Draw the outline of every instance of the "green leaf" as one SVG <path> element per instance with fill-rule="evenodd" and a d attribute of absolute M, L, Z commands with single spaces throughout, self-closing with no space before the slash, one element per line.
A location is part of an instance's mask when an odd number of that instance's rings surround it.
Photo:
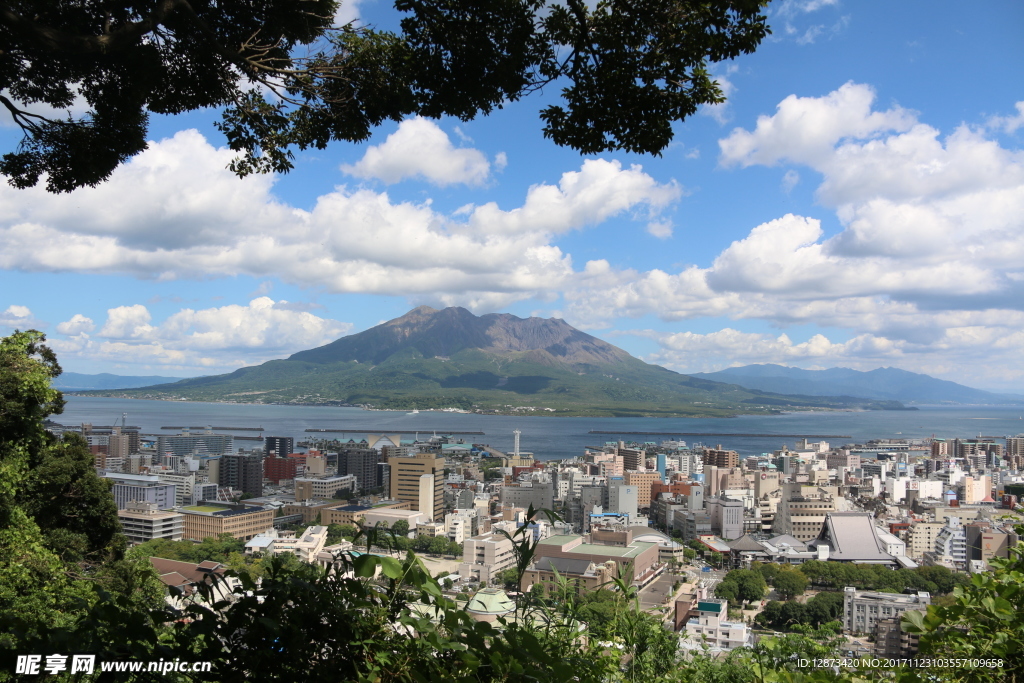
<path fill-rule="evenodd" d="M 355 576 L 363 578 L 368 578 L 373 577 L 376 572 L 376 568 L 379 563 L 381 558 L 377 556 L 365 554 L 355 558 L 353 562 Z"/>

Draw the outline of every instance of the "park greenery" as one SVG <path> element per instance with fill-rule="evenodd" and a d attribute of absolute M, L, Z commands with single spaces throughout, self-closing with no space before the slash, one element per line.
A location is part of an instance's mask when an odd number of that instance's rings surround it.
<path fill-rule="evenodd" d="M 963 583 L 934 571 L 920 574 L 930 583 L 953 586 L 950 602 L 904 618 L 906 629 L 920 634 L 922 656 L 1003 660 L 1002 668 L 966 667 L 897 668 L 886 672 L 806 667 L 799 660 L 835 656 L 842 643 L 832 619 L 839 604 L 834 594 L 822 593 L 807 603 L 823 610 L 822 617 L 786 625 L 791 632 L 721 656 L 701 649 L 682 651 L 676 634 L 642 609 L 628 574 L 583 597 L 565 580 L 548 593 L 531 591 L 519 596 L 512 612 L 492 623 L 476 621 L 450 597 L 415 554 L 340 554 L 337 566 L 327 568 L 296 561 L 294 557 L 239 558 L 239 542 L 219 537 L 196 544 L 152 543 L 129 550 L 117 529 L 114 502 L 93 470 L 88 450 L 75 438 L 58 439 L 44 432 L 42 419 L 61 410 L 62 398 L 49 384 L 60 368 L 40 333 L 25 332 L 0 340 L 0 681 L 13 680 L 16 654 L 91 653 L 100 661 L 211 661 L 213 672 L 163 674 L 147 672 L 105 673 L 98 680 L 200 682 L 310 682 L 545 681 L 677 683 L 818 683 L 886 678 L 901 683 L 988 683 L 1020 681 L 1024 675 L 1024 545 L 1015 547 L 1009 559 L 992 561 L 994 570 Z M 147 558 L 150 552 L 190 561 L 215 558 L 228 564 L 236 586 L 225 600 L 206 583 L 172 607 Z M 519 585 L 535 549 L 532 531 L 525 525 L 510 534 L 516 549 L 515 584 Z M 761 568 L 729 573 L 739 598 L 746 599 L 768 584 Z M 352 541 L 378 547 L 394 530 L 356 530 Z M 56 682 L 76 679 L 65 673 L 46 677 Z M 27 491 L 46 492 L 42 499 L 28 500 Z M 240 566 L 260 561 L 258 573 Z M 57 513 L 77 516 L 62 523 Z M 65 458 L 68 472 L 54 463 Z"/>
<path fill-rule="evenodd" d="M 842 621 L 844 602 L 844 594 L 837 592 L 822 592 L 812 596 L 805 604 L 794 600 L 782 601 L 769 601 L 755 619 L 756 623 L 778 631 L 786 630 L 802 625 L 822 626 L 834 621 Z"/>

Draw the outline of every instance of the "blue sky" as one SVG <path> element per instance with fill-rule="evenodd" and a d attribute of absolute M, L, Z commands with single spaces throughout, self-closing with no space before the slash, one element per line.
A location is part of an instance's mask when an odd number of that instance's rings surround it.
<path fill-rule="evenodd" d="M 224 169 L 230 158 L 208 112 L 153 120 L 150 147 L 102 186 L 59 197 L 0 186 L 0 333 L 33 326 L 45 331 L 67 371 L 184 376 L 219 373 L 277 358 L 377 324 L 421 304 L 465 306 L 476 312 L 560 317 L 647 360 L 686 373 L 766 361 L 808 368 L 894 366 L 989 389 L 1019 391 L 1024 379 L 1024 137 L 1024 4 L 1014 1 L 980 3 L 785 0 L 769 6 L 773 33 L 754 54 L 714 67 L 730 101 L 677 124 L 675 143 L 659 158 L 619 153 L 585 157 L 544 140 L 537 113 L 553 92 L 533 96 L 471 123 L 417 119 L 382 126 L 365 145 L 341 144 L 299 156 L 292 174 L 239 180 Z M 388 5 L 365 0 L 342 11 L 382 26 L 393 20 Z M 9 150 L 18 142 L 17 130 L 0 121 L 0 145 Z"/>

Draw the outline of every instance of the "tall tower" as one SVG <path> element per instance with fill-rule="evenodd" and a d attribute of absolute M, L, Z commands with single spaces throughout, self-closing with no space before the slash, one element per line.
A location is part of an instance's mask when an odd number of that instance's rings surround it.
<path fill-rule="evenodd" d="M 519 458 L 520 448 L 520 439 L 521 431 L 517 429 L 513 431 L 514 437 L 513 457 Z"/>

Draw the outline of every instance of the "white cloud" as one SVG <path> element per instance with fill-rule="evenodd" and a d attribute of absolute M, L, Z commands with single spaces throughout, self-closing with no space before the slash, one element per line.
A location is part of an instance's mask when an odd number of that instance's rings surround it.
<path fill-rule="evenodd" d="M 998 117 L 999 116 L 990 118 L 987 125 L 990 129 L 999 130 L 1008 134 L 1014 133 L 1019 129 L 1024 127 L 1024 100 L 1016 103 L 1015 107 L 1018 113 L 1014 116 Z"/>
<path fill-rule="evenodd" d="M 872 109 L 873 91 L 864 85 L 848 84 L 821 98 L 788 96 L 773 116 L 760 116 L 754 131 L 737 129 L 720 143 L 723 165 L 774 165 L 784 161 L 806 165 L 823 177 L 816 195 L 823 206 L 834 209 L 841 230 L 829 236 L 819 218 L 791 214 L 763 223 L 722 251 L 709 267 L 690 266 L 678 272 L 617 270 L 603 263 L 580 273 L 565 293 L 568 320 L 596 327 L 622 316 L 656 315 L 668 321 L 708 317 L 764 320 L 780 326 L 809 323 L 848 331 L 857 345 L 816 342 L 807 346 L 762 339 L 747 351 L 746 363 L 797 357 L 814 349 L 828 349 L 829 358 L 853 360 L 897 356 L 927 372 L 925 358 L 941 357 L 955 370 L 994 352 L 1013 366 L 1012 354 L 1024 351 L 1020 341 L 1024 302 L 1024 152 L 1002 147 L 978 130 L 963 125 L 943 138 L 939 131 L 917 120 L 916 114 L 897 107 L 881 112 Z M 722 334 L 701 344 L 749 338 Z M 789 168 L 784 185 L 800 177 Z"/>
<path fill-rule="evenodd" d="M 648 213 L 652 218 L 678 200 L 683 194 L 682 188 L 674 182 L 659 184 L 636 164 L 625 170 L 619 161 L 585 160 L 580 171 L 563 173 L 558 186 L 536 185 L 530 188 L 523 207 L 504 212 L 493 202 L 472 209 L 468 226 L 482 233 L 508 235 L 541 230 L 548 233 L 559 233 L 600 223 L 624 211 L 640 205 L 648 206 Z"/>
<path fill-rule="evenodd" d="M 384 143 L 369 147 L 361 160 L 354 164 L 341 166 L 344 172 L 357 177 L 378 179 L 388 184 L 393 184 L 409 178 L 421 178 L 440 186 L 456 184 L 481 185 L 488 180 L 490 173 L 490 163 L 480 150 L 454 147 L 446 133 L 430 120 L 417 117 L 402 121 L 397 131 L 388 136 Z M 502 169 L 506 161 L 503 155 L 499 155 L 498 163 Z"/>
<path fill-rule="evenodd" d="M 364 0 L 341 0 L 338 5 L 334 19 L 335 26 L 344 26 L 350 23 L 359 24 L 360 14 L 359 6 Z"/>
<path fill-rule="evenodd" d="M 668 334 L 642 333 L 657 340 L 662 349 L 648 357 L 648 361 L 689 372 L 706 372 L 719 370 L 726 366 L 759 363 L 797 364 L 812 362 L 821 365 L 849 364 L 853 361 L 866 364 L 891 364 L 903 361 L 902 344 L 871 335 L 863 335 L 843 343 L 834 343 L 822 334 L 815 334 L 805 342 L 795 343 L 786 333 L 775 336 L 762 333 L 744 333 L 731 328 L 705 334 L 686 332 Z"/>
<path fill-rule="evenodd" d="M 673 226 L 672 222 L 666 219 L 649 222 L 647 230 L 651 235 L 660 239 L 667 239 L 673 236 Z"/>
<path fill-rule="evenodd" d="M 871 138 L 883 132 L 908 130 L 915 121 L 913 112 L 897 107 L 884 112 L 875 112 L 871 110 L 875 95 L 873 89 L 865 85 L 848 83 L 826 96 L 817 98 L 790 95 L 779 104 L 775 116 L 759 116 L 753 132 L 738 128 L 734 129 L 731 135 L 719 141 L 722 165 L 729 166 L 774 165 L 784 160 L 813 166 L 833 157 L 836 143 L 848 138 L 859 139 Z"/>
<path fill-rule="evenodd" d="M 165 280 L 242 275 L 280 280 L 336 293 L 353 292 L 491 300 L 514 301 L 559 288 L 572 273 L 572 259 L 552 243 L 555 235 L 589 226 L 627 212 L 631 218 L 651 223 L 683 193 L 676 183 L 658 184 L 638 166 L 624 168 L 616 162 L 588 159 L 579 170 L 563 174 L 558 185 L 531 186 L 521 207 L 504 210 L 493 204 L 467 207 L 451 215 L 439 214 L 427 203 L 392 202 L 387 194 L 341 187 L 320 197 L 310 211 L 284 205 L 272 195 L 273 177 L 259 176 L 239 179 L 225 169 L 233 153 L 212 148 L 197 131 L 185 131 L 153 144 L 97 188 L 52 197 L 39 188 L 20 190 L 0 186 L 0 267 L 27 271 L 115 273 Z"/>
<path fill-rule="evenodd" d="M 29 308 L 23 305 L 11 304 L 4 311 L 0 311 L 0 327 L 9 330 L 17 329 L 21 330 L 36 329 L 41 329 L 46 327 L 46 323 L 35 318 Z"/>
<path fill-rule="evenodd" d="M 56 327 L 57 332 L 67 335 L 78 335 L 84 333 L 92 332 L 95 328 L 93 320 L 81 314 L 76 314 L 69 320 L 58 324 Z"/>
<path fill-rule="evenodd" d="M 647 356 L 646 360 L 684 373 L 713 372 L 726 368 L 757 363 L 771 363 L 808 368 L 843 367 L 866 370 L 890 366 L 949 379 L 971 386 L 1019 393 L 1020 382 L 1024 380 L 1024 369 L 1016 361 L 1024 351 L 1024 333 L 1005 327 L 968 326 L 949 329 L 934 339 L 918 342 L 865 333 L 844 341 L 834 341 L 819 332 L 803 342 L 795 342 L 786 334 L 747 333 L 728 328 L 705 334 L 687 332 L 659 333 L 647 330 L 631 333 L 654 339 L 659 345 L 659 350 Z"/>
<path fill-rule="evenodd" d="M 10 305 L 3 313 L 4 319 L 13 320 L 19 320 L 31 317 L 31 312 L 29 308 L 21 305 Z"/>
<path fill-rule="evenodd" d="M 782 188 L 785 193 L 789 194 L 792 190 L 800 181 L 800 176 L 798 172 L 790 168 L 785 174 L 782 181 Z"/>
<path fill-rule="evenodd" d="M 775 14 L 782 16 L 789 16 L 814 12 L 826 7 L 834 7 L 839 5 L 838 0 L 784 0 L 776 5 L 775 10 Z"/>
<path fill-rule="evenodd" d="M 151 315 L 145 305 L 138 304 L 131 306 L 124 306 L 108 309 L 107 321 L 98 333 L 99 337 L 120 338 L 145 338 L 151 335 L 155 329 L 148 324 L 151 320 Z"/>
<path fill-rule="evenodd" d="M 125 306 L 109 309 L 106 320 L 95 341 L 84 334 L 84 327 L 59 331 L 74 336 L 66 340 L 54 340 L 54 347 L 63 354 L 82 359 L 115 361 L 173 368 L 228 369 L 258 363 L 324 344 L 350 332 L 353 325 L 297 310 L 286 301 L 276 302 L 268 297 L 254 298 L 247 306 L 232 305 L 196 310 L 185 307 L 154 326 L 148 309 L 142 305 Z"/>

